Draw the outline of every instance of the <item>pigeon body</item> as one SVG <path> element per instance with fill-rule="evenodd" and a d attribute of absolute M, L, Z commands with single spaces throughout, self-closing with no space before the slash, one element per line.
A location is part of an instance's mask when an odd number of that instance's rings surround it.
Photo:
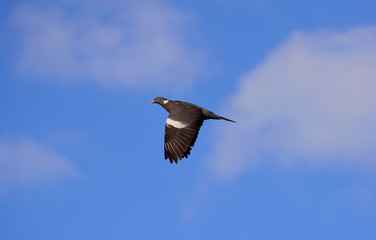
<path fill-rule="evenodd" d="M 197 138 L 200 128 L 205 120 L 210 119 L 220 119 L 233 122 L 235 121 L 225 118 L 197 105 L 181 101 L 173 101 L 161 97 L 157 97 L 150 103 L 158 103 L 170 113 L 166 121 L 165 127 L 164 150 L 165 159 L 169 159 L 171 163 L 175 162 L 176 163 L 183 158 L 187 158 Z"/>

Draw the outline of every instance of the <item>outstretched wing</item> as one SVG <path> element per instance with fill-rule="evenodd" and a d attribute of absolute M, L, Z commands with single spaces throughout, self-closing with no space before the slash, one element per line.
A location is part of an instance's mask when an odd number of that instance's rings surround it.
<path fill-rule="evenodd" d="M 185 157 L 187 158 L 197 138 L 200 128 L 203 123 L 203 114 L 201 108 L 192 107 L 190 108 L 183 108 L 170 114 L 166 121 L 165 130 L 165 138 L 164 147 L 165 159 L 169 159 L 172 164 L 175 161 L 176 164 L 180 160 Z"/>

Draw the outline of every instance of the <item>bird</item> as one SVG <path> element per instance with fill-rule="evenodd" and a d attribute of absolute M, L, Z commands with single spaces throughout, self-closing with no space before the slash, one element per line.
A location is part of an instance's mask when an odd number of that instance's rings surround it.
<path fill-rule="evenodd" d="M 236 123 L 235 121 L 218 115 L 206 109 L 191 103 L 180 101 L 175 101 L 160 97 L 155 97 L 151 104 L 156 103 L 162 106 L 169 114 L 165 124 L 164 147 L 164 154 L 165 160 L 169 159 L 170 163 L 176 163 L 183 158 L 188 158 L 197 138 L 200 129 L 204 121 L 209 119 L 224 120 Z"/>

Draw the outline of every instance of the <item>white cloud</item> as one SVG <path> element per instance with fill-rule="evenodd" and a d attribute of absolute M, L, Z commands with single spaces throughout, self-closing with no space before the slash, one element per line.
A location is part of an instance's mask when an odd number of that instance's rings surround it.
<path fill-rule="evenodd" d="M 22 72 L 46 79 L 66 81 L 79 80 L 90 80 L 107 85 L 123 85 L 128 87 L 159 86 L 168 84 L 174 86 L 190 85 L 203 72 L 204 58 L 202 53 L 189 43 L 189 29 L 192 18 L 172 7 L 157 1 L 129 1 L 121 2 L 114 0 L 106 3 L 86 1 L 75 3 L 64 1 L 54 7 L 39 7 L 31 5 L 21 5 L 16 8 L 10 17 L 9 24 L 16 29 L 17 37 L 20 47 L 18 67 Z"/>
<path fill-rule="evenodd" d="M 308 166 L 321 167 L 335 166 L 340 167 L 359 167 L 374 168 L 376 164 L 376 106 L 376 27 L 362 27 L 343 32 L 335 32 L 326 30 L 310 33 L 298 32 L 294 33 L 274 51 L 270 53 L 264 62 L 241 78 L 239 89 L 228 105 L 233 112 L 227 115 L 238 121 L 236 129 L 224 128 L 215 147 L 216 152 L 211 163 L 215 174 L 221 178 L 231 178 L 262 163 L 270 163 L 290 167 Z"/>
<path fill-rule="evenodd" d="M 0 140 L 0 192 L 5 191 L 19 185 L 30 185 L 38 182 L 49 181 L 63 178 L 78 177 L 80 175 L 73 165 L 65 158 L 55 153 L 33 140 L 18 138 L 19 139 L 5 140 Z"/>

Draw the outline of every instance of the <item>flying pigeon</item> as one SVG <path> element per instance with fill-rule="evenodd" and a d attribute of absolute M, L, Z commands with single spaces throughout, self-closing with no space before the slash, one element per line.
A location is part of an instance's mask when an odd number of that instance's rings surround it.
<path fill-rule="evenodd" d="M 164 150 L 165 159 L 169 159 L 171 163 L 175 162 L 176 163 L 183 158 L 187 158 L 197 138 L 200 128 L 202 125 L 204 120 L 211 119 L 220 119 L 236 123 L 235 121 L 225 118 L 199 106 L 186 102 L 169 100 L 162 97 L 157 97 L 150 103 L 159 103 L 164 109 L 170 113 L 166 121 L 165 127 Z"/>

